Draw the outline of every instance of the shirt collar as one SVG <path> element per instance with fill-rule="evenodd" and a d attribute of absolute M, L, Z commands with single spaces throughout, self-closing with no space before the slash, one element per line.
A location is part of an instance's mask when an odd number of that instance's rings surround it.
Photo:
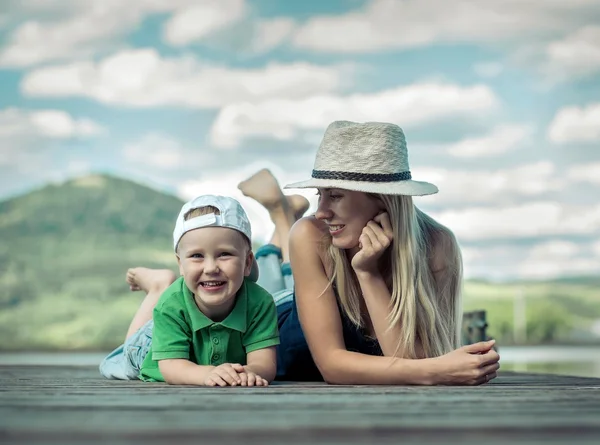
<path fill-rule="evenodd" d="M 201 330 L 214 324 L 220 324 L 230 329 L 238 331 L 242 333 L 246 332 L 247 326 L 247 310 L 248 302 L 246 278 L 236 295 L 236 301 L 232 310 L 226 318 L 219 323 L 212 320 L 199 310 L 195 302 L 193 293 L 189 289 L 182 280 L 185 304 L 190 315 L 192 329 L 195 331 Z"/>

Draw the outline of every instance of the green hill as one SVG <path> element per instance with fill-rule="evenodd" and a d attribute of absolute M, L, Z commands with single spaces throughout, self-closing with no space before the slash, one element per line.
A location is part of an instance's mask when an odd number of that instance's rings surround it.
<path fill-rule="evenodd" d="M 182 204 L 179 199 L 126 180 L 104 175 L 93 175 L 72 180 L 60 185 L 52 185 L 0 203 L 0 350 L 107 350 L 120 343 L 131 318 L 143 297 L 142 292 L 130 293 L 124 279 L 126 270 L 133 266 L 176 268 L 171 242 L 174 219 Z M 573 279 L 559 279 L 548 282 L 517 282 L 501 284 L 473 280 L 465 284 L 464 310 L 487 309 L 491 334 L 505 344 L 513 341 L 513 325 L 515 297 L 522 294 L 527 317 L 526 342 L 582 341 L 591 339 L 590 327 L 600 319 L 600 297 L 598 279 L 593 276 Z"/>
<path fill-rule="evenodd" d="M 171 246 L 174 219 L 182 204 L 179 199 L 129 181 L 103 175 L 93 175 L 72 180 L 60 185 L 52 185 L 0 203 L 0 236 L 3 241 L 0 251 L 0 349 L 73 348 L 105 348 L 113 345 L 123 336 L 123 325 L 127 324 L 142 295 L 129 293 L 124 280 L 125 269 L 137 265 L 174 268 L 175 264 Z"/>

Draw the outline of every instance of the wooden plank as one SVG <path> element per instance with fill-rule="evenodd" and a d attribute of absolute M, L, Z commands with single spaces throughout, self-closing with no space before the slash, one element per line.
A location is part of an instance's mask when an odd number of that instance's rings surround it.
<path fill-rule="evenodd" d="M 448 443 L 538 443 L 600 443 L 600 379 L 501 372 L 499 377 L 488 385 L 476 387 L 347 386 L 333 386 L 322 384 L 277 383 L 267 388 L 205 388 L 150 384 L 137 381 L 108 381 L 101 378 L 96 368 L 56 366 L 0 366 L 0 437 L 3 443 L 162 443 L 172 439 L 177 443 L 264 443 L 273 441 L 293 444 L 346 443 L 425 443 L 429 441 Z"/>

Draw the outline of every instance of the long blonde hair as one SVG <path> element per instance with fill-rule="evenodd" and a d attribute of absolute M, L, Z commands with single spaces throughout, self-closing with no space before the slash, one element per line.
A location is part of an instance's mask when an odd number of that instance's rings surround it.
<path fill-rule="evenodd" d="M 459 346 L 462 315 L 461 299 L 462 261 L 457 241 L 451 231 L 417 208 L 410 196 L 370 195 L 383 203 L 390 218 L 393 231 L 393 240 L 380 264 L 383 264 L 382 274 L 391 293 L 389 320 L 390 327 L 400 325 L 402 333 L 398 341 L 396 356 L 408 358 L 417 358 L 416 343 L 420 341 L 423 357 L 433 357 L 443 355 Z M 331 282 L 335 285 L 341 309 L 357 327 L 364 327 L 365 323 L 361 308 L 361 289 L 346 252 L 330 245 L 327 250 L 331 267 Z M 436 282 L 430 264 L 431 256 L 442 254 L 446 269 L 443 273 L 444 282 Z"/>

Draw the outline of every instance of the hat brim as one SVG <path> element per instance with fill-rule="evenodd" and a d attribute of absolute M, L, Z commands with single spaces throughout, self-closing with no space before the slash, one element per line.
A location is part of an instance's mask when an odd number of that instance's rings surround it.
<path fill-rule="evenodd" d="M 333 188 L 370 193 L 390 195 L 397 195 L 420 196 L 436 194 L 439 191 L 436 185 L 426 182 L 410 180 L 387 182 L 370 182 L 329 179 L 317 179 L 313 178 L 309 180 L 288 184 L 283 189 L 308 188 Z"/>

